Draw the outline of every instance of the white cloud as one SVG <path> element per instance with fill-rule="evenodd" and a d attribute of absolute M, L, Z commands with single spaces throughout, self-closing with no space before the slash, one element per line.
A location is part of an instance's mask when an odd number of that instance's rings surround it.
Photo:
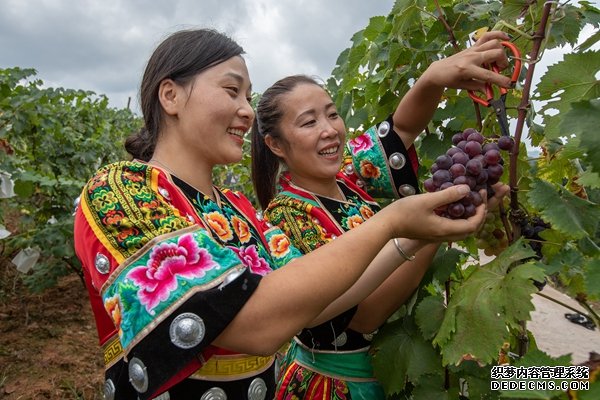
<path fill-rule="evenodd" d="M 229 34 L 245 48 L 247 61 L 255 90 L 261 92 L 277 79 L 289 74 L 302 73 L 318 75 L 324 79 L 328 77 L 340 52 L 350 45 L 350 39 L 353 34 L 367 25 L 370 17 L 376 15 L 387 15 L 393 6 L 393 0 L 366 1 L 362 0 L 170 0 L 0 0 L 0 67 L 35 68 L 46 85 L 88 90 L 107 95 L 113 107 L 125 107 L 130 96 L 136 105 L 138 88 L 145 63 L 156 45 L 170 33 L 183 28 L 200 27 L 211 27 Z"/>

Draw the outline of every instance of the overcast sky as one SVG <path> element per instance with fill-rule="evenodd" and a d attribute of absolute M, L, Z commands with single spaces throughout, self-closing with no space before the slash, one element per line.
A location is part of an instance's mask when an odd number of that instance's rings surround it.
<path fill-rule="evenodd" d="M 128 98 L 132 97 L 132 108 L 137 108 L 138 88 L 145 64 L 154 48 L 170 33 L 184 28 L 211 27 L 228 34 L 244 47 L 254 90 L 260 93 L 276 80 L 289 74 L 302 73 L 328 78 L 341 51 L 350 46 L 350 38 L 357 31 L 367 26 L 370 16 L 389 14 L 395 0 L 0 0 L 0 67 L 35 68 L 46 86 L 88 90 L 107 95 L 113 107 L 126 107 Z"/>

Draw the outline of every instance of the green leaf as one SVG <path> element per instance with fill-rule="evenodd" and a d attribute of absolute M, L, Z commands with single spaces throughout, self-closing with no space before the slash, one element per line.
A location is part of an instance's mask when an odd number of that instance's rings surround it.
<path fill-rule="evenodd" d="M 31 197 L 34 191 L 35 187 L 33 182 L 31 181 L 21 180 L 17 180 L 14 185 L 14 193 L 23 198 L 27 198 Z"/>
<path fill-rule="evenodd" d="M 593 99 L 570 104 L 573 107 L 564 115 L 563 120 L 560 126 L 562 132 L 568 135 L 576 135 L 580 137 L 580 143 L 583 148 L 587 150 L 589 160 L 595 172 L 600 172 L 600 157 L 597 156 L 600 154 L 600 136 L 598 133 L 598 127 L 600 127 L 600 99 Z"/>
<path fill-rule="evenodd" d="M 383 386 L 386 393 L 397 393 L 404 389 L 407 377 L 411 382 L 418 382 L 421 377 L 427 374 L 440 374 L 442 370 L 439 356 L 430 343 L 423 339 L 411 318 L 404 318 L 385 325 L 380 329 L 373 342 L 373 347 L 376 351 L 373 360 L 374 373 Z"/>
<path fill-rule="evenodd" d="M 444 319 L 434 342 L 441 347 L 444 364 L 459 364 L 467 353 L 484 364 L 494 362 L 500 348 L 508 335 L 507 326 L 517 326 L 519 320 L 529 320 L 529 314 L 534 308 L 531 302 L 531 294 L 537 291 L 531 280 L 543 281 L 544 275 L 542 269 L 534 264 L 517 265 L 508 271 L 509 267 L 519 261 L 533 256 L 534 252 L 520 240 L 509 247 L 495 259 L 483 266 L 478 266 L 461 285 L 452 293 Z"/>
<path fill-rule="evenodd" d="M 600 209 L 597 204 L 582 199 L 572 194 L 566 189 L 542 180 L 536 180 L 531 184 L 531 189 L 528 193 L 528 198 L 530 203 L 541 215 L 543 219 L 551 224 L 553 228 L 575 239 L 581 238 L 586 235 L 593 236 L 600 221 Z"/>
<path fill-rule="evenodd" d="M 600 69 L 600 51 L 589 51 L 584 53 L 574 54 L 565 54 L 564 60 L 549 67 L 547 72 L 541 79 L 537 87 L 538 93 L 537 100 L 549 100 L 542 110 L 556 109 L 559 113 L 553 116 L 545 115 L 544 122 L 546 127 L 545 132 L 547 138 L 557 138 L 561 136 L 567 136 L 568 132 L 560 131 L 559 126 L 563 114 L 571 109 L 571 103 L 593 99 L 600 97 L 600 81 L 596 80 L 596 75 Z"/>
<path fill-rule="evenodd" d="M 416 308 L 415 319 L 424 338 L 428 340 L 432 339 L 437 333 L 440 327 L 445 311 L 444 303 L 442 298 L 438 296 L 428 296 L 422 300 Z"/>
<path fill-rule="evenodd" d="M 579 184 L 583 186 L 596 189 L 600 188 L 600 174 L 593 171 L 587 170 L 580 174 L 576 181 Z"/>
<path fill-rule="evenodd" d="M 585 268 L 587 272 L 585 276 L 585 282 L 588 293 L 589 294 L 600 298 L 600 259 L 596 258 L 596 259 L 590 261 L 586 264 Z"/>
<path fill-rule="evenodd" d="M 386 16 L 376 16 L 375 17 L 371 17 L 369 21 L 369 25 L 365 28 L 364 33 L 364 37 L 369 40 L 374 41 L 384 29 L 386 24 Z"/>

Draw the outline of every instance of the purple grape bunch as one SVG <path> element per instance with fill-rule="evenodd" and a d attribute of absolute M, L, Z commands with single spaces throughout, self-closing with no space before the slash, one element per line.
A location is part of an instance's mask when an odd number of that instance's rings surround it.
<path fill-rule="evenodd" d="M 472 191 L 460 201 L 452 203 L 441 209 L 437 210 L 438 214 L 453 219 L 468 218 L 476 214 L 476 209 L 483 201 L 479 191 L 485 189 L 489 195 L 493 195 L 492 185 L 499 181 L 504 171 L 504 161 L 501 154 L 501 150 L 510 150 L 514 144 L 513 139 L 507 136 L 500 137 L 497 143 L 493 141 L 486 141 L 483 135 L 473 128 L 467 128 L 461 133 L 455 134 L 452 138 L 453 146 L 444 154 L 439 156 L 431 167 L 432 177 L 424 181 L 424 187 L 427 192 L 433 192 L 445 189 L 454 185 L 468 184 Z"/>

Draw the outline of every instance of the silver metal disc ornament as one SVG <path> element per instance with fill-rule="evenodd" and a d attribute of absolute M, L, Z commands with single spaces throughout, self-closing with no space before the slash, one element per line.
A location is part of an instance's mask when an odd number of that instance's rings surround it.
<path fill-rule="evenodd" d="M 148 388 L 149 381 L 146 367 L 142 361 L 139 358 L 135 357 L 130 360 L 128 368 L 129 376 L 129 381 L 136 391 L 140 393 L 144 393 Z"/>
<path fill-rule="evenodd" d="M 396 152 L 392 154 L 389 157 L 388 161 L 391 168 L 398 170 L 402 168 L 403 168 L 406 163 L 406 159 L 404 155 L 402 153 Z"/>
<path fill-rule="evenodd" d="M 169 331 L 171 342 L 176 346 L 183 349 L 188 349 L 194 347 L 200 343 L 204 337 L 205 333 L 205 328 L 204 321 L 198 315 L 191 313 L 182 313 L 173 320 L 170 325 Z"/>
<path fill-rule="evenodd" d="M 250 384 L 248 391 L 248 400 L 265 400 L 267 393 L 267 388 L 266 384 L 264 380 L 260 378 L 255 378 Z"/>
<path fill-rule="evenodd" d="M 227 400 L 227 396 L 224 390 L 218 387 L 213 387 L 205 392 L 201 397 L 200 400 Z"/>
<path fill-rule="evenodd" d="M 95 258 L 95 266 L 98 272 L 102 274 L 107 274 L 110 270 L 110 263 L 108 258 L 104 255 L 98 252 Z"/>

